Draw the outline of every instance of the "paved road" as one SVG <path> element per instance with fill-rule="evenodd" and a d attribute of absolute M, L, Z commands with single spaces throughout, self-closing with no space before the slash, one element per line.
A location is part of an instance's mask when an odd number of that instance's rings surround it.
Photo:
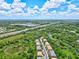
<path fill-rule="evenodd" d="M 54 23 L 48 24 L 38 26 L 33 28 L 22 30 L 13 32 L 2 34 L 1 33 L 0 38 L 6 37 L 9 36 L 18 34 L 24 32 L 31 30 L 32 30 L 44 27 L 49 26 L 53 24 L 60 23 L 58 22 Z"/>
<path fill-rule="evenodd" d="M 32 28 L 23 30 L 13 32 L 2 34 L 1 33 L 0 38 L 6 37 L 9 36 L 18 34 L 24 32 L 31 30 L 37 29 L 40 28 L 51 25 L 52 24 L 46 24 L 48 25 L 43 25 Z"/>
<path fill-rule="evenodd" d="M 44 44 L 40 38 L 41 45 L 42 44 L 44 55 L 44 59 L 49 59 L 49 57 L 45 47 Z"/>

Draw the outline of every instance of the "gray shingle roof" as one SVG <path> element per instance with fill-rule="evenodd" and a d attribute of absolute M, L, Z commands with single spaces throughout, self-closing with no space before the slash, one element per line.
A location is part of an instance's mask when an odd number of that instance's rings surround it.
<path fill-rule="evenodd" d="M 53 50 L 49 52 L 50 56 L 52 57 L 56 57 L 56 55 L 54 51 Z"/>

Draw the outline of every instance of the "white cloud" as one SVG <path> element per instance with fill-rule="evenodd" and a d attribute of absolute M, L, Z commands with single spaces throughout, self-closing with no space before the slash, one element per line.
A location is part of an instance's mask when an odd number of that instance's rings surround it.
<path fill-rule="evenodd" d="M 56 3 L 65 2 L 67 1 L 65 0 L 49 0 Z"/>
<path fill-rule="evenodd" d="M 6 12 L 5 10 L 10 10 L 11 8 L 9 3 L 8 5 L 5 1 L 4 3 L 4 0 L 0 0 L 0 15 L 4 15 L 8 14 L 8 11 Z"/>
<path fill-rule="evenodd" d="M 0 3 L 4 2 L 4 0 L 0 0 Z"/>
<path fill-rule="evenodd" d="M 79 12 L 79 8 L 75 8 L 75 10 Z"/>
<path fill-rule="evenodd" d="M 14 2 L 20 2 L 22 0 L 14 0 Z"/>
<path fill-rule="evenodd" d="M 39 7 L 37 5 L 33 8 L 28 8 L 28 10 L 27 10 L 29 15 L 39 14 L 40 12 L 39 11 Z"/>
<path fill-rule="evenodd" d="M 62 2 L 66 2 L 66 0 L 49 0 L 51 1 L 47 1 L 40 10 L 44 12 L 45 10 L 45 12 L 49 10 L 47 9 L 54 8 L 58 8 L 61 4 Z"/>
<path fill-rule="evenodd" d="M 11 11 L 10 9 L 9 14 L 13 15 L 12 14 L 14 15 L 17 14 L 19 15 L 20 13 L 24 13 L 23 8 L 26 8 L 26 4 L 18 1 L 21 1 L 19 0 L 14 0 L 14 1 L 11 5 Z"/>
<path fill-rule="evenodd" d="M 74 10 L 78 12 L 79 12 L 79 7 L 78 7 L 74 4 L 70 4 L 68 7 L 68 9 L 69 11 Z"/>
<path fill-rule="evenodd" d="M 0 10 L 0 16 L 2 14 L 6 14 L 6 12 L 2 10 Z"/>
<path fill-rule="evenodd" d="M 19 2 L 14 2 L 11 6 L 11 8 L 23 8 L 27 5 L 25 3 Z"/>
<path fill-rule="evenodd" d="M 75 9 L 76 7 L 76 5 L 72 4 L 71 3 L 68 7 L 68 9 Z"/>
<path fill-rule="evenodd" d="M 11 11 L 12 15 L 14 13 L 23 13 L 23 10 L 20 8 L 14 8 L 16 9 L 12 9 Z"/>
<path fill-rule="evenodd" d="M 1 2 L 0 5 L 0 10 L 4 10 L 8 9 L 6 10 L 11 9 L 10 6 L 11 5 L 4 2 Z"/>
<path fill-rule="evenodd" d="M 26 9 L 24 10 L 28 12 L 26 13 L 25 14 L 23 8 L 26 8 L 26 4 L 21 2 L 19 1 L 21 0 L 14 0 L 14 1 L 11 5 L 4 2 L 4 0 L 0 0 L 0 1 L 2 4 L 0 6 L 1 7 L 0 10 L 1 8 L 5 10 L 5 9 L 9 9 L 11 10 L 7 12 L 9 16 L 10 15 L 13 15 L 11 14 L 16 15 L 21 15 L 21 14 L 25 16 L 26 15 L 33 15 L 37 14 L 44 15 L 42 14 L 50 15 L 52 14 L 48 12 L 48 9 L 52 8 L 56 8 L 60 6 L 60 2 L 66 1 L 64 0 L 52 0 L 54 1 L 51 0 L 46 2 L 41 9 L 36 5 L 34 8 L 29 8 L 29 7 Z M 3 14 L 6 12 L 2 11 Z"/>
<path fill-rule="evenodd" d="M 20 0 L 14 0 L 14 1 L 11 5 L 6 3 L 6 2 L 3 1 L 5 0 L 0 0 L 0 14 L 2 15 L 15 16 L 30 16 L 37 15 L 37 14 L 41 16 L 42 15 L 46 16 L 50 16 L 54 17 L 60 15 L 58 16 L 68 17 L 73 16 L 75 13 L 75 15 L 79 15 L 79 8 L 74 4 L 69 3 L 71 4 L 69 4 L 68 9 L 67 11 L 56 11 L 56 10 L 49 12 L 47 11 L 51 8 L 57 8 L 62 4 L 60 3 L 67 1 L 65 0 L 52 0 L 48 1 L 44 4 L 42 8 L 39 8 L 37 5 L 33 8 L 28 7 L 27 8 L 26 3 L 20 2 Z M 72 10 L 77 10 L 75 12 L 71 13 L 69 12 Z M 9 10 L 10 11 L 5 11 L 5 10 Z M 26 13 L 24 11 L 28 11 Z M 23 9 L 24 9 L 25 10 L 23 10 Z"/>
<path fill-rule="evenodd" d="M 71 13 L 70 12 L 69 10 L 65 11 L 57 12 L 52 13 L 52 18 L 54 14 L 54 16 L 56 16 L 60 17 L 61 19 L 61 17 L 66 18 L 72 17 L 73 18 L 79 15 L 79 12 L 76 11 Z"/>
<path fill-rule="evenodd" d="M 66 1 L 64 0 L 49 0 L 51 1 L 47 1 L 40 10 L 41 14 L 50 15 L 52 14 L 47 11 L 51 8 L 57 8 L 62 4 L 60 3 Z"/>
<path fill-rule="evenodd" d="M 53 2 L 49 1 L 47 1 L 43 6 L 41 10 L 48 10 L 50 8 L 56 8 L 60 6 L 60 4 L 58 3 Z"/>
<path fill-rule="evenodd" d="M 23 9 L 19 7 L 19 8 L 12 9 L 9 13 L 9 15 L 16 15 L 21 16 L 19 15 L 24 16 L 32 16 L 36 14 L 37 14 L 41 13 L 39 11 L 39 7 L 37 5 L 33 8 L 27 8 L 26 12 L 27 10 L 27 13 L 24 13 Z"/>
<path fill-rule="evenodd" d="M 32 9 L 36 10 L 39 10 L 39 8 L 36 4 L 35 7 Z"/>

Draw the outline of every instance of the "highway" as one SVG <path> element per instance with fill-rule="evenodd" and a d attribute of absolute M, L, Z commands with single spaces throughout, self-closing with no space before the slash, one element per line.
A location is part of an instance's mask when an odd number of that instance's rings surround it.
<path fill-rule="evenodd" d="M 44 27 L 52 25 L 53 24 L 45 24 L 47 25 L 42 25 L 32 28 L 22 30 L 13 32 L 2 34 L 0 34 L 0 38 L 6 37 L 18 34 L 24 32 L 31 30 L 32 30 Z"/>

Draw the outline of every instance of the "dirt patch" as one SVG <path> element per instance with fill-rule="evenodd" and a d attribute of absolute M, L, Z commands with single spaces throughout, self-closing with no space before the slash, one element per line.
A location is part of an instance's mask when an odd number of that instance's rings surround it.
<path fill-rule="evenodd" d="M 8 54 L 11 55 L 9 54 L 13 55 L 11 54 L 22 53 L 25 49 L 25 47 L 21 46 L 13 46 L 5 48 L 4 53 L 6 54 Z"/>

